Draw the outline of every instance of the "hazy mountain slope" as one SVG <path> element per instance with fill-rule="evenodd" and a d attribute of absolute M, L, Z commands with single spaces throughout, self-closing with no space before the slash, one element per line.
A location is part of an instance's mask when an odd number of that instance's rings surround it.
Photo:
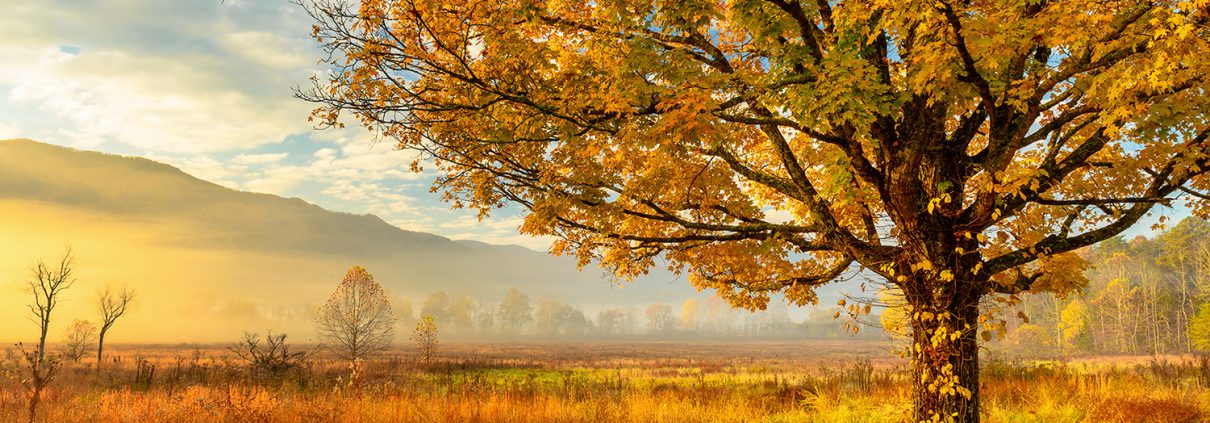
<path fill-rule="evenodd" d="M 150 160 L 76 150 L 24 140 L 0 141 L 0 273 L 0 322 L 18 322 L 0 326 L 0 340 L 18 339 L 25 332 L 19 284 L 28 273 L 28 265 L 38 257 L 53 258 L 67 242 L 74 246 L 80 261 L 80 283 L 65 303 L 65 318 L 89 317 L 94 291 L 106 282 L 126 282 L 146 293 L 128 323 L 138 331 L 129 340 L 204 341 L 231 339 L 243 330 L 288 330 L 295 334 L 309 334 L 308 312 L 323 301 L 350 264 L 363 264 L 400 300 L 409 300 L 417 310 L 424 297 L 438 289 L 497 302 L 506 288 L 517 287 L 535 297 L 553 298 L 582 305 L 590 313 L 594 307 L 627 303 L 674 302 L 697 294 L 681 279 L 663 271 L 620 289 L 596 267 L 577 272 L 573 261 L 514 246 L 497 246 L 471 241 L 453 241 L 436 235 L 405 231 L 374 216 L 331 212 L 301 200 L 232 190 L 193 177 L 173 167 Z"/>
<path fill-rule="evenodd" d="M 145 159 L 82 151 L 24 140 L 0 141 L 0 198 L 35 200 L 124 215 L 169 217 L 210 223 L 207 233 L 196 233 L 177 241 L 193 245 L 276 251 L 286 250 L 364 255 L 422 250 L 460 250 L 459 245 L 435 235 L 406 231 L 388 224 L 375 216 L 331 212 L 301 200 L 237 191 L 195 178 L 171 166 Z"/>

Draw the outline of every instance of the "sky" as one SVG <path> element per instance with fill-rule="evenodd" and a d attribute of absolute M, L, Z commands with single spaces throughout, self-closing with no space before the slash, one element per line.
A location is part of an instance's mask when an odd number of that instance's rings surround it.
<path fill-rule="evenodd" d="M 316 131 L 306 119 L 313 106 L 293 97 L 291 88 L 308 85 L 310 76 L 321 71 L 319 46 L 310 36 L 311 21 L 300 7 L 285 0 L 49 0 L 17 2 L 0 15 L 6 37 L 0 38 L 0 139 L 22 137 L 76 148 L 146 157 L 174 165 L 197 177 L 235 189 L 301 198 L 331 210 L 374 214 L 401 228 L 497 244 L 515 244 L 545 251 L 550 240 L 520 236 L 516 230 L 520 220 L 517 210 L 503 209 L 481 223 L 472 211 L 452 210 L 428 190 L 434 175 L 408 171 L 413 152 L 395 150 L 389 141 L 376 141 L 362 128 Z M 1149 234 L 1151 219 L 1125 235 Z M 1156 211 L 1177 219 L 1187 214 L 1185 209 Z"/>
<path fill-rule="evenodd" d="M 374 214 L 401 228 L 497 244 L 515 244 L 545 251 L 550 240 L 521 236 L 515 231 L 521 220 L 515 210 L 504 209 L 481 223 L 473 211 L 453 210 L 428 190 L 434 175 L 408 171 L 413 152 L 395 150 L 389 141 L 376 141 L 363 129 L 353 125 L 343 130 L 315 131 L 306 119 L 313 106 L 293 97 L 292 87 L 308 86 L 310 76 L 320 71 L 318 45 L 310 36 L 311 21 L 300 7 L 285 0 L 27 0 L 8 5 L 0 20 L 5 36 L 0 39 L 0 139 L 25 138 L 76 148 L 144 157 L 171 164 L 197 177 L 235 189 L 301 198 L 331 210 Z"/>

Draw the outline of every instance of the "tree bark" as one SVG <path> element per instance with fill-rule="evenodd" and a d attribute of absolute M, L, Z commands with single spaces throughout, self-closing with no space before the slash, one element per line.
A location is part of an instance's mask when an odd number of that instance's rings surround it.
<path fill-rule="evenodd" d="M 103 348 L 106 331 L 108 327 L 103 327 L 100 332 L 98 338 L 97 361 L 97 370 L 99 371 L 102 366 L 103 352 Z"/>
<path fill-rule="evenodd" d="M 980 284 L 967 281 L 956 281 L 939 286 L 937 282 L 930 283 L 933 287 L 927 296 L 907 295 L 912 311 L 912 340 L 913 422 L 946 422 L 979 423 L 979 368 L 978 349 Z"/>

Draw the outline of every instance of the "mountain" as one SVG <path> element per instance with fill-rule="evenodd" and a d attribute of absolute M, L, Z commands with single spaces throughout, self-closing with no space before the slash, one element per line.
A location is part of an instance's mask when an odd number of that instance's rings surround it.
<path fill-rule="evenodd" d="M 352 255 L 361 257 L 395 252 L 438 251 L 447 252 L 461 250 L 453 241 L 431 234 L 405 231 L 374 216 L 331 212 L 299 199 L 288 199 L 272 195 L 237 191 L 195 178 L 174 167 L 146 159 L 75 150 L 27 140 L 0 141 L 0 198 L 32 200 L 107 213 L 138 217 L 170 217 L 185 221 L 204 222 L 209 230 L 204 233 L 191 233 L 176 242 L 196 246 L 205 245 L 225 248 Z"/>
<path fill-rule="evenodd" d="M 351 264 L 365 265 L 398 303 L 410 302 L 416 310 L 427 295 L 439 290 L 497 303 L 506 289 L 516 287 L 534 297 L 550 298 L 580 305 L 587 311 L 606 306 L 676 301 L 699 296 L 684 280 L 663 271 L 621 288 L 597 268 L 575 269 L 574 260 L 514 246 L 500 246 L 471 241 L 454 241 L 437 235 L 402 230 L 377 217 L 329 211 L 300 199 L 237 191 L 195 178 L 174 167 L 147 159 L 76 150 L 22 139 L 0 141 L 0 240 L 0 316 L 0 322 L 23 322 L 25 294 L 19 291 L 31 263 L 38 258 L 53 259 L 70 243 L 76 256 L 79 281 L 65 297 L 63 319 L 91 318 L 95 291 L 105 284 L 128 284 L 140 292 L 130 316 L 114 334 L 117 343 L 125 330 L 128 341 L 224 341 L 236 338 L 243 330 L 262 331 L 269 329 L 310 336 L 309 314 L 326 299 Z M 0 324 L 0 339 L 18 340 L 32 333 L 32 325 Z"/>

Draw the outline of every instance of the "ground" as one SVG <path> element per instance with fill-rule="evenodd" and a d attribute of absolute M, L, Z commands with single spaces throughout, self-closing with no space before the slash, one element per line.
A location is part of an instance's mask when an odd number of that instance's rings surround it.
<path fill-rule="evenodd" d="M 297 370 L 280 375 L 255 374 L 223 345 L 117 345 L 99 372 L 91 358 L 66 366 L 47 394 L 37 420 L 49 422 L 380 422 L 549 421 L 724 422 L 777 421 L 901 422 L 909 404 L 908 376 L 891 343 L 851 341 L 797 341 L 791 342 L 482 343 L 450 342 L 441 344 L 437 362 L 418 363 L 413 348 L 402 346 L 363 364 L 364 371 L 353 375 L 348 364 L 321 352 Z M 1008 360 L 992 355 L 984 360 L 982 393 L 985 422 L 1198 422 L 1210 417 L 1210 358 L 1189 356 L 1139 357 L 1084 357 L 1061 361 Z M 25 421 L 28 412 L 15 355 L 4 361 L 6 380 L 0 395 L 0 421 Z"/>

